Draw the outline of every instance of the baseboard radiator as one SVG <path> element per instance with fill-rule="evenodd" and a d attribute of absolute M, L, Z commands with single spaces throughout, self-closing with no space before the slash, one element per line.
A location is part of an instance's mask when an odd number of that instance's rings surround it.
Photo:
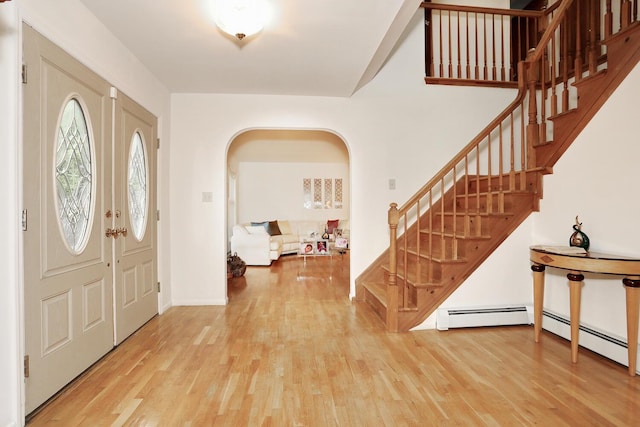
<path fill-rule="evenodd" d="M 453 328 L 479 327 L 533 324 L 533 307 L 528 305 L 514 305 L 512 306 L 471 308 L 459 309 L 438 309 L 436 313 L 436 329 L 441 330 L 447 330 Z M 612 360 L 624 366 L 628 366 L 628 347 L 626 339 L 581 323 L 579 331 L 579 345 Z M 543 310 L 542 328 L 569 341 L 571 335 L 569 318 L 548 310 Z M 640 369 L 636 372 L 640 374 Z"/>
<path fill-rule="evenodd" d="M 451 328 L 482 327 L 491 326 L 522 325 L 533 324 L 533 314 L 531 306 L 521 305 L 511 305 L 509 306 L 485 307 L 457 309 L 438 309 L 436 313 L 436 328 L 439 330 L 447 330 Z"/>
<path fill-rule="evenodd" d="M 581 323 L 579 330 L 579 345 L 620 364 L 628 367 L 628 346 L 626 338 L 615 336 L 609 333 Z M 543 320 L 542 325 L 543 329 L 570 341 L 570 323 L 569 318 L 547 310 L 543 310 Z"/>

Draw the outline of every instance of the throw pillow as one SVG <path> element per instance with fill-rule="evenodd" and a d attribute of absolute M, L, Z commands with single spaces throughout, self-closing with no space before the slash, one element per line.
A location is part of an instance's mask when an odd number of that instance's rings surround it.
<path fill-rule="evenodd" d="M 254 226 L 263 226 L 265 229 L 266 231 L 268 228 L 269 221 L 263 221 L 261 222 L 251 222 L 251 225 Z"/>
<path fill-rule="evenodd" d="M 291 226 L 289 222 L 290 221 L 282 221 L 278 220 L 277 222 L 282 235 L 293 234 L 291 230 Z"/>
<path fill-rule="evenodd" d="M 333 234 L 334 231 L 337 227 L 338 229 L 339 220 L 328 220 L 327 223 L 327 230 L 329 234 Z"/>
<path fill-rule="evenodd" d="M 276 221 L 269 221 L 268 226 L 268 231 L 269 235 L 273 236 L 277 235 L 281 235 L 282 233 L 278 225 L 278 222 Z"/>

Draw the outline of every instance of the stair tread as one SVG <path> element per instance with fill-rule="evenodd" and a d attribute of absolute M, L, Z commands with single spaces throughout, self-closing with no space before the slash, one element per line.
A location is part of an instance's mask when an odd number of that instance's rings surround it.
<path fill-rule="evenodd" d="M 439 288 L 443 286 L 440 281 L 430 281 L 432 282 L 427 281 L 417 280 L 414 273 L 409 272 L 409 276 L 406 281 L 416 288 Z M 405 277 L 402 271 L 398 271 L 396 274 L 401 280 L 405 280 Z M 388 264 L 381 267 L 388 272 L 389 272 Z M 465 261 L 459 261 L 462 262 L 467 262 Z"/>
<path fill-rule="evenodd" d="M 462 257 L 455 260 L 441 257 L 437 257 L 422 253 L 418 254 L 415 248 L 407 248 L 407 253 L 414 255 L 419 255 L 423 259 L 427 261 L 431 261 L 435 263 L 442 264 L 453 264 L 464 263 L 468 261 Z M 384 263 L 383 268 L 388 269 L 388 265 Z M 398 250 L 402 251 L 405 249 L 401 248 Z"/>
<path fill-rule="evenodd" d="M 496 216 L 505 216 L 514 215 L 510 212 L 492 212 L 488 213 L 484 211 L 477 211 L 465 210 L 461 208 L 455 212 L 452 211 L 438 212 L 434 215 L 439 216 L 439 215 L 450 216 L 481 216 L 485 217 Z"/>
<path fill-rule="evenodd" d="M 380 302 L 385 308 L 387 307 L 386 296 L 386 287 L 387 285 L 383 282 L 374 282 L 366 282 L 361 285 Z M 399 308 L 399 311 L 408 311 L 410 312 L 417 311 L 417 306 L 413 305 L 409 307 L 403 307 Z"/>
<path fill-rule="evenodd" d="M 552 121 L 558 119 L 577 113 L 578 109 L 576 108 L 571 108 L 566 111 L 559 113 L 553 116 L 550 116 L 548 119 Z"/>
<path fill-rule="evenodd" d="M 420 232 L 423 233 L 428 234 L 430 233 L 434 235 L 447 237 L 451 238 L 455 238 L 461 240 L 484 240 L 492 238 L 490 235 L 482 235 L 478 236 L 472 235 L 456 234 L 454 237 L 454 234 L 450 232 L 432 231 L 431 233 L 429 229 L 421 229 Z"/>

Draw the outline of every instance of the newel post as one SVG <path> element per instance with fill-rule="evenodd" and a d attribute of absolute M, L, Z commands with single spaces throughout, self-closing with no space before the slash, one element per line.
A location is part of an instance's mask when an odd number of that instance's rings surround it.
<path fill-rule="evenodd" d="M 399 221 L 399 212 L 396 203 L 391 203 L 388 213 L 388 220 L 390 235 L 389 258 L 389 272 L 387 286 L 387 299 L 386 322 L 387 330 L 391 332 L 397 332 L 398 328 L 398 301 L 397 278 L 397 228 Z"/>

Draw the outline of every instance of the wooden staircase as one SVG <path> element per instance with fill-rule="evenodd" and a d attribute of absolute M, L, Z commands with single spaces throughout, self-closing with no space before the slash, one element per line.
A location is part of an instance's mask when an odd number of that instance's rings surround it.
<path fill-rule="evenodd" d="M 390 245 L 356 280 L 356 300 L 367 303 L 383 320 L 388 331 L 395 332 L 407 331 L 421 323 L 451 295 L 531 213 L 537 211 L 542 197 L 542 177 L 552 172 L 553 166 L 640 59 L 640 24 L 637 17 L 637 3 L 620 0 L 621 26 L 615 33 L 611 30 L 598 45 L 604 54 L 587 53 L 591 60 L 584 68 L 578 59 L 571 77 L 566 65 L 561 69 L 556 68 L 561 61 L 548 61 L 559 56 L 555 50 L 561 43 L 562 26 L 567 24 L 567 12 L 572 6 L 572 0 L 562 0 L 547 16 L 548 22 L 537 46 L 518 66 L 518 94 L 515 100 L 431 180 L 400 208 L 394 202 L 389 211 Z M 612 19 L 613 12 L 607 6 L 602 16 L 606 23 Z M 574 90 L 575 105 L 571 105 L 570 90 Z M 626 18 L 622 15 L 626 7 L 629 11 Z M 590 44 L 595 52 L 595 42 Z"/>

